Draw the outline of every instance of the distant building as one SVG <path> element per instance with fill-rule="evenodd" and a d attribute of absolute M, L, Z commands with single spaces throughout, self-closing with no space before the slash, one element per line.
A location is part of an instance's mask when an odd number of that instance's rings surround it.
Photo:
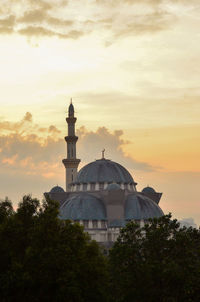
<path fill-rule="evenodd" d="M 89 233 L 91 237 L 97 241 L 108 245 L 115 241 L 118 236 L 120 228 L 124 226 L 128 222 L 132 220 L 142 224 L 150 218 L 159 217 L 164 215 L 158 204 L 163 193 L 157 193 L 153 188 L 149 187 L 144 188 L 141 192 L 137 192 L 136 187 L 137 183 L 133 179 L 128 170 L 119 164 L 104 157 L 104 151 L 102 151 L 102 158 L 88 164 L 78 171 L 78 166 L 81 160 L 76 158 L 76 143 L 78 138 L 75 134 L 75 127 L 76 119 L 74 116 L 74 105 L 71 103 L 68 110 L 68 116 L 66 119 L 68 126 L 68 134 L 65 138 L 67 145 L 67 158 L 62 160 L 66 170 L 66 191 L 62 188 L 58 186 L 53 187 L 50 192 L 44 194 L 49 197 L 60 202 L 60 218 L 65 220 L 68 219 L 78 222 L 84 226 L 85 230 Z"/>
<path fill-rule="evenodd" d="M 195 222 L 193 218 L 184 218 L 186 219 L 179 220 L 180 226 L 181 227 L 185 227 L 189 228 L 190 227 L 197 228 L 197 224 Z"/>

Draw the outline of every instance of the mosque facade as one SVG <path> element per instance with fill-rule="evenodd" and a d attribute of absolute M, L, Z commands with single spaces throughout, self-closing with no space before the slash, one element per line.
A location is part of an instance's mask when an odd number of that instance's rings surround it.
<path fill-rule="evenodd" d="M 65 190 L 58 186 L 53 187 L 49 192 L 43 194 L 60 203 L 60 219 L 66 220 L 69 219 L 84 226 L 85 231 L 89 233 L 92 239 L 107 246 L 111 245 L 117 239 L 121 227 L 125 226 L 127 222 L 134 221 L 138 223 L 142 226 L 150 218 L 159 217 L 164 215 L 158 204 L 161 198 L 162 194 L 157 192 L 151 187 L 146 187 L 139 193 L 136 188 L 137 184 L 127 169 L 118 163 L 105 158 L 104 153 L 105 150 L 102 151 L 102 158 L 86 165 L 78 171 L 80 159 L 77 159 L 76 150 L 76 145 L 78 138 L 75 132 L 75 124 L 77 119 L 74 115 L 74 107 L 71 101 L 68 111 L 68 115 L 66 119 L 68 126 L 68 134 L 65 138 L 67 149 L 67 155 L 63 162 L 65 168 L 66 180 L 66 186 Z"/>

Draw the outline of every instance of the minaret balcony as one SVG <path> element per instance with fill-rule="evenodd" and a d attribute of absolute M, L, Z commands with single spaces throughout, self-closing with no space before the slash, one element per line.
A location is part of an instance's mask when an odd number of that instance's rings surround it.
<path fill-rule="evenodd" d="M 76 159 L 70 158 L 72 159 L 63 159 L 62 161 L 65 167 L 68 168 L 74 168 L 78 167 L 79 164 L 81 160 L 80 159 Z"/>
<path fill-rule="evenodd" d="M 77 119 L 76 117 L 67 117 L 66 120 L 68 124 L 75 124 Z"/>
<path fill-rule="evenodd" d="M 78 138 L 77 136 L 66 136 L 65 139 L 66 142 L 77 142 Z"/>

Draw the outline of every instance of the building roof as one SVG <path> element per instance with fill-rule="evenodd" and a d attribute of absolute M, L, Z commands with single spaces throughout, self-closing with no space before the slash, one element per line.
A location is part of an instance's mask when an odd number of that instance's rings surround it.
<path fill-rule="evenodd" d="M 118 183 L 134 183 L 134 181 L 131 175 L 130 174 L 124 167 L 117 163 L 107 159 L 101 159 L 90 163 L 82 168 L 78 173 L 77 178 L 77 183 L 98 183 L 96 182 L 105 183 L 111 183 L 113 182 Z"/>
<path fill-rule="evenodd" d="M 125 203 L 125 219 L 128 220 L 133 220 L 131 219 L 137 220 L 153 218 L 160 217 L 164 215 L 163 211 L 161 209 L 154 201 L 147 197 L 141 194 L 132 194 L 127 197 L 127 199 Z"/>
<path fill-rule="evenodd" d="M 87 193 L 82 193 L 73 196 L 67 200 L 63 204 L 60 208 L 60 215 L 59 215 L 61 219 L 80 220 L 106 220 L 106 212 L 105 207 L 102 201 L 98 198 Z"/>

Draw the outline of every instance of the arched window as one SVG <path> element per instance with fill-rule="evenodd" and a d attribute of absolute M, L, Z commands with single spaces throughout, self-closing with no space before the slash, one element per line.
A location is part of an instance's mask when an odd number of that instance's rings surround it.
<path fill-rule="evenodd" d="M 92 220 L 92 224 L 93 228 L 98 228 L 98 221 L 96 220 Z"/>
<path fill-rule="evenodd" d="M 95 188 L 95 183 L 91 183 L 91 190 L 93 190 L 94 192 Z"/>
<path fill-rule="evenodd" d="M 84 220 L 83 223 L 85 228 L 89 228 L 89 220 Z"/>
<path fill-rule="evenodd" d="M 106 222 L 107 221 L 103 220 L 101 222 L 101 228 L 106 228 Z"/>
<path fill-rule="evenodd" d="M 87 191 L 87 184 L 85 182 L 83 185 L 83 191 Z"/>

